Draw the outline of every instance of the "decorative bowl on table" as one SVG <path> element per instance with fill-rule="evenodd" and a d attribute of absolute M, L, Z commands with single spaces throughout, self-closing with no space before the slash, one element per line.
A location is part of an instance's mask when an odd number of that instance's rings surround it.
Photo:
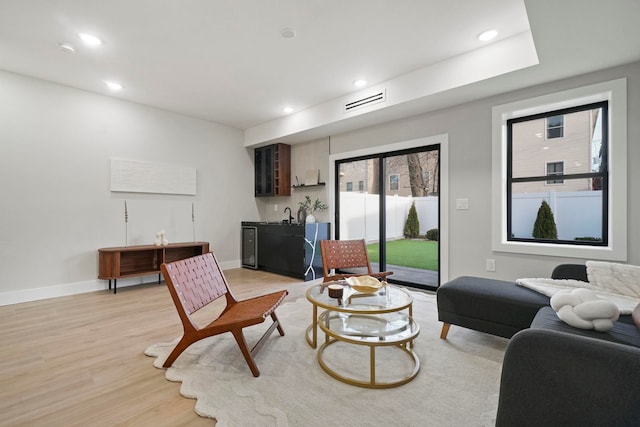
<path fill-rule="evenodd" d="M 353 289 L 359 292 L 366 293 L 374 293 L 380 290 L 386 286 L 387 282 L 382 280 L 382 282 L 371 276 L 365 275 L 363 276 L 358 276 L 346 278 L 345 280 L 349 285 Z"/>

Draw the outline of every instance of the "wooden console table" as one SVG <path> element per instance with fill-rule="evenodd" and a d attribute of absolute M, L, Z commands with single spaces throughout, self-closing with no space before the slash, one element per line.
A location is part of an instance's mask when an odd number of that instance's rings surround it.
<path fill-rule="evenodd" d="M 99 279 L 109 280 L 109 289 L 111 289 L 111 282 L 112 278 L 114 295 L 117 291 L 117 279 L 155 274 L 159 275 L 159 283 L 161 279 L 160 264 L 167 263 L 204 254 L 209 252 L 209 242 L 193 242 L 191 243 L 174 243 L 164 246 L 147 245 L 104 248 L 98 249 L 99 259 Z"/>

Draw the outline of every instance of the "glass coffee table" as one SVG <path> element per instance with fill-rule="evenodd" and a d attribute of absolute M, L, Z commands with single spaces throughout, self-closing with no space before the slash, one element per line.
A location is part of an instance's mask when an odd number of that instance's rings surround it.
<path fill-rule="evenodd" d="M 326 373 L 343 382 L 353 385 L 370 388 L 389 388 L 404 384 L 412 380 L 417 375 L 420 366 L 418 357 L 413 350 L 413 340 L 419 335 L 419 327 L 412 317 L 412 297 L 408 292 L 393 285 L 387 285 L 379 291 L 371 293 L 356 292 L 343 282 L 338 283 L 345 286 L 341 299 L 329 297 L 328 286 L 337 282 L 331 282 L 313 286 L 307 290 L 306 297 L 312 303 L 313 311 L 312 323 L 306 330 L 306 340 L 311 347 L 318 348 L 318 327 L 325 334 L 324 343 L 319 347 L 317 356 L 319 364 Z M 369 380 L 359 379 L 340 373 L 326 362 L 323 354 L 328 347 L 339 342 L 369 347 Z M 391 381 L 379 381 L 376 376 L 376 349 L 383 346 L 397 349 L 402 357 L 409 357 L 413 367 L 409 373 Z M 318 316 L 318 307 L 325 310 Z"/>

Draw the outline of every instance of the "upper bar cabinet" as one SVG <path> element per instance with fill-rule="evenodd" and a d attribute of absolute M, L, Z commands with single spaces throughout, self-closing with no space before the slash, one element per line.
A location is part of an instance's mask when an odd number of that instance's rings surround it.
<path fill-rule="evenodd" d="M 291 150 L 290 145 L 279 143 L 254 149 L 255 171 L 255 197 L 278 196 L 291 196 Z"/>

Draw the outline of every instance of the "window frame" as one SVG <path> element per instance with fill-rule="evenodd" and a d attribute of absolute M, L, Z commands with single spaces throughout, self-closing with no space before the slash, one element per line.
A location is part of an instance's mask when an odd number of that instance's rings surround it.
<path fill-rule="evenodd" d="M 388 190 L 391 191 L 399 191 L 400 175 L 398 174 L 389 174 L 388 179 L 389 177 L 389 185 Z M 392 184 L 396 184 L 395 185 L 396 188 L 392 188 Z M 392 178 L 395 178 L 395 182 L 392 182 Z"/>
<path fill-rule="evenodd" d="M 552 162 L 545 162 L 545 168 L 546 176 L 548 177 L 560 175 L 564 175 L 564 161 L 556 161 Z M 564 184 L 564 178 L 555 178 L 553 179 L 548 179 L 545 185 L 553 185 Z M 548 167 L 551 165 L 559 165 L 563 166 L 561 168 L 561 172 L 556 171 L 550 172 Z"/>
<path fill-rule="evenodd" d="M 554 114 L 554 115 L 546 117 L 545 124 L 545 139 L 547 140 L 556 139 L 560 139 L 564 138 L 564 126 L 565 122 L 564 118 L 564 114 Z M 562 124 L 559 126 L 550 126 L 549 121 L 549 119 L 555 117 L 562 117 Z M 558 136 L 550 136 L 550 131 L 555 130 L 560 128 L 560 135 Z"/>
<path fill-rule="evenodd" d="M 532 182 L 544 180 L 546 186 L 552 186 L 561 185 L 573 179 L 594 178 L 601 177 L 603 186 L 602 191 L 602 209 L 601 216 L 602 220 L 600 232 L 602 236 L 601 240 L 562 240 L 558 239 L 552 240 L 545 240 L 546 243 L 555 244 L 599 246 L 605 246 L 608 241 L 608 204 L 603 202 L 608 199 L 608 181 L 609 177 L 608 154 L 609 104 L 607 100 L 583 105 L 579 105 L 558 111 L 547 111 L 542 113 L 514 118 L 507 120 L 507 216 L 507 234 L 509 241 L 529 241 L 537 243 L 543 242 L 539 239 L 533 238 L 513 237 L 512 232 L 512 195 L 513 184 L 519 182 Z M 564 161 L 545 162 L 545 174 L 541 176 L 534 176 L 514 178 L 512 169 L 513 145 L 513 125 L 537 120 L 542 118 L 564 116 L 574 113 L 593 110 L 600 109 L 606 118 L 602 120 L 602 141 L 601 152 L 605 161 L 605 169 L 595 172 L 572 174 L 565 174 Z M 562 173 L 550 174 L 547 167 L 551 164 L 562 164 Z M 545 178 L 555 175 L 557 178 L 550 180 Z"/>
<path fill-rule="evenodd" d="M 619 261 L 627 261 L 627 89 L 626 78 L 619 79 L 492 107 L 492 250 L 498 252 Z M 540 114 L 596 103 L 608 100 L 608 120 L 609 126 L 607 130 L 608 146 L 608 186 L 610 190 L 603 199 L 608 217 L 606 232 L 607 244 L 594 242 L 585 244 L 510 240 L 507 235 L 508 212 L 507 208 L 509 195 L 507 191 L 508 166 L 507 121 L 512 119 Z"/>

